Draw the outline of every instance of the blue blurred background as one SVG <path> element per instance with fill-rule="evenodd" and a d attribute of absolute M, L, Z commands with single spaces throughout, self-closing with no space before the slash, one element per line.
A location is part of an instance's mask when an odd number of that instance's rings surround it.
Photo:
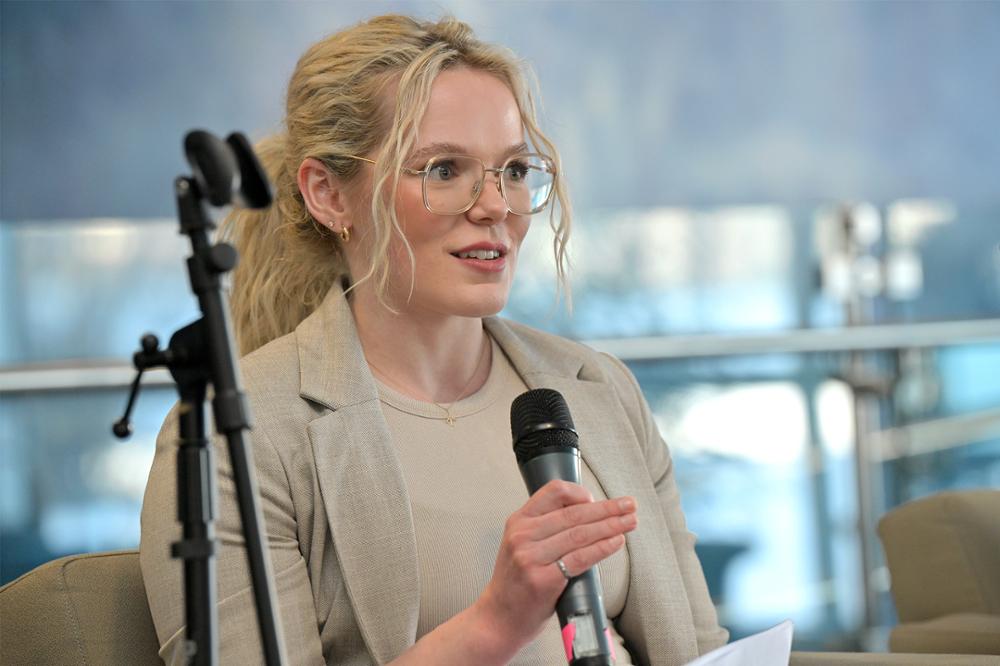
<path fill-rule="evenodd" d="M 121 444 L 109 432 L 124 406 L 131 354 L 144 330 L 165 337 L 197 315 L 182 266 L 188 250 L 176 231 L 171 182 L 187 169 L 180 146 L 185 132 L 198 126 L 222 135 L 239 128 L 256 140 L 280 128 L 285 81 L 308 43 L 373 14 L 395 11 L 431 17 L 450 12 L 521 55 L 537 73 L 543 100 L 543 125 L 560 148 L 578 216 L 572 251 L 573 316 L 556 307 L 545 226 L 532 231 L 507 315 L 617 353 L 634 368 L 673 452 L 686 510 L 722 620 L 738 636 L 791 617 L 796 623 L 796 648 L 878 648 L 895 620 L 872 523 L 902 501 L 947 488 L 1000 487 L 1000 34 L 999 2 L 38 2 L 0 2 L 0 510 L 0 583 L 60 554 L 136 546 L 139 507 L 156 431 L 175 394 L 159 375 L 139 402 L 133 439 Z"/>

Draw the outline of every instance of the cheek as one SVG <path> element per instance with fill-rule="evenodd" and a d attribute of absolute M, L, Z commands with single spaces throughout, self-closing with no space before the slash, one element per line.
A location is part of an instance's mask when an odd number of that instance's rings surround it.
<path fill-rule="evenodd" d="M 395 212 L 399 228 L 406 242 L 395 229 L 389 228 L 390 237 L 388 251 L 392 272 L 397 275 L 405 274 L 408 280 L 411 273 L 412 260 L 407 248 L 407 243 L 416 255 L 421 238 L 414 238 L 413 230 L 418 230 L 422 227 L 420 218 L 424 212 L 421 193 L 419 185 L 415 188 L 401 181 L 395 201 Z"/>
<path fill-rule="evenodd" d="M 514 223 L 510 227 L 510 238 L 514 251 L 510 256 L 510 263 L 509 280 L 513 280 L 519 261 L 520 249 L 529 229 L 529 222 L 526 220 Z"/>
<path fill-rule="evenodd" d="M 510 226 L 511 239 L 518 249 L 519 249 L 530 228 L 530 218 L 524 218 L 514 222 Z"/>
<path fill-rule="evenodd" d="M 421 186 L 418 180 L 414 179 L 408 179 L 400 182 L 396 196 L 396 203 L 395 208 L 401 227 L 406 228 L 407 221 L 418 218 L 427 212 L 423 204 L 423 199 Z"/>

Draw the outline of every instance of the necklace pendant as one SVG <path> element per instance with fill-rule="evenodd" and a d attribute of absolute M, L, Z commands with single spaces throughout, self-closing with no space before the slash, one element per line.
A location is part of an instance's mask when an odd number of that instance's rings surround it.
<path fill-rule="evenodd" d="M 455 423 L 455 419 L 452 415 L 448 414 L 446 418 L 446 422 L 450 427 L 454 427 Z"/>

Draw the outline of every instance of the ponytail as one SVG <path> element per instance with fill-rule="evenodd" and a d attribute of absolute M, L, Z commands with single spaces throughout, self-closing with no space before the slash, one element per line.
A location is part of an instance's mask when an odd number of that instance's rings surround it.
<path fill-rule="evenodd" d="M 272 184 L 275 199 L 269 208 L 262 210 L 236 209 L 222 223 L 221 235 L 234 245 L 240 254 L 240 261 L 233 274 L 230 302 L 233 324 L 240 354 L 244 355 L 274 339 L 290 332 L 319 305 L 334 282 L 348 275 L 347 265 L 336 237 L 325 227 L 315 222 L 306 209 L 296 181 L 297 165 L 290 164 L 286 154 L 285 135 L 274 135 L 258 143 L 255 150 Z"/>

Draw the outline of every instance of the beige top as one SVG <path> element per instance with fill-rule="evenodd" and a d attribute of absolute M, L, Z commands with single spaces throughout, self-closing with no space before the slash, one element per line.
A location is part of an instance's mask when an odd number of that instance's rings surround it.
<path fill-rule="evenodd" d="M 417 638 L 422 636 L 472 604 L 489 582 L 507 517 L 525 503 L 529 495 L 519 472 L 511 443 L 509 413 L 511 401 L 528 389 L 498 345 L 492 341 L 492 367 L 487 381 L 478 392 L 446 408 L 412 399 L 379 382 L 378 391 L 394 445 L 399 456 L 410 500 L 416 539 L 420 596 Z M 629 585 L 628 557 L 623 548 L 598 566 L 607 614 L 613 619 L 623 610 Z M 566 662 L 558 620 L 554 614 L 546 628 L 510 662 L 519 666 L 546 666 Z M 582 466 L 583 483 L 598 500 L 607 496 L 585 462 Z M 618 665 L 633 664 L 619 634 L 612 628 Z M 446 424 L 446 411 L 455 419 L 454 427 Z"/>

